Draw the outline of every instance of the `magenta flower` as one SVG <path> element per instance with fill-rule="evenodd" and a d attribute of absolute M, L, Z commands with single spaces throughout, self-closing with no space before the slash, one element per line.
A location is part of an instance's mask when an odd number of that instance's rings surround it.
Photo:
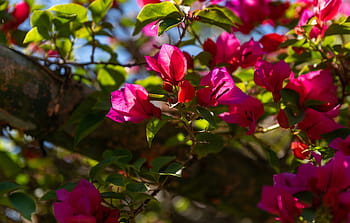
<path fill-rule="evenodd" d="M 3 31 L 15 30 L 21 24 L 27 19 L 30 13 L 30 8 L 29 4 L 25 1 L 21 1 L 16 4 L 11 15 L 12 16 L 11 20 L 5 23 L 2 28 Z"/>
<path fill-rule="evenodd" d="M 240 65 L 243 69 L 244 68 L 250 67 L 255 65 L 257 61 L 261 59 L 263 54 L 263 51 L 261 47 L 259 42 L 257 42 L 252 39 L 250 41 L 246 42 L 241 46 L 240 51 L 240 59 L 239 57 Z"/>
<path fill-rule="evenodd" d="M 335 138 L 329 145 L 331 148 L 338 150 L 336 151 L 340 151 L 344 154 L 348 156 L 350 156 L 350 135 L 349 135 L 344 139 L 343 139 L 339 137 Z"/>
<path fill-rule="evenodd" d="M 316 17 L 321 21 L 325 21 L 333 19 L 337 14 L 340 7 L 342 3 L 342 0 L 314 0 L 315 14 Z"/>
<path fill-rule="evenodd" d="M 219 104 L 230 105 L 228 104 L 238 103 L 243 100 L 243 98 L 247 97 L 239 88 L 235 86 L 234 82 L 231 76 L 227 71 L 226 68 L 215 68 L 200 80 L 200 86 L 205 86 L 197 91 L 198 103 L 202 106 L 208 107 L 215 106 Z"/>
<path fill-rule="evenodd" d="M 310 179 L 312 179 L 316 177 L 317 171 L 317 167 L 311 164 L 312 163 L 308 163 L 306 164 L 300 165 L 296 174 L 290 173 L 283 173 L 277 174 L 273 176 L 274 187 L 276 187 L 281 188 L 290 193 L 293 194 L 300 192 L 305 191 L 309 189 L 309 183 Z"/>
<path fill-rule="evenodd" d="M 292 208 L 293 204 L 294 195 L 300 192 L 308 192 L 312 194 L 307 202 L 311 205 L 300 204 L 299 208 L 310 207 L 315 213 L 324 214 L 317 211 L 321 208 L 324 212 L 325 209 L 330 213 L 331 221 L 332 223 L 349 222 L 350 204 L 350 156 L 345 156 L 341 153 L 337 153 L 329 162 L 322 166 L 315 166 L 310 163 L 300 165 L 296 174 L 286 173 L 282 173 L 274 176 L 274 187 L 264 187 L 259 207 L 263 209 L 279 216 L 281 221 L 290 222 L 294 222 L 295 217 L 298 217 L 301 213 Z M 293 207 L 299 207 L 297 205 Z"/>
<path fill-rule="evenodd" d="M 124 87 L 111 93 L 111 100 L 112 106 L 107 115 L 105 116 L 115 121 L 120 123 L 128 121 L 135 123 L 138 123 L 153 116 L 160 117 L 161 113 L 161 110 L 153 105 L 149 100 L 148 93 L 142 86 L 133 84 L 128 84 L 126 83 Z"/>
<path fill-rule="evenodd" d="M 269 14 L 269 6 L 268 4 L 269 0 L 231 0 L 226 3 L 226 7 L 230 9 L 241 19 L 242 23 L 241 25 L 238 25 L 238 28 L 233 28 L 245 34 L 249 34 L 252 29 L 256 26 L 262 23 L 262 21 L 266 19 Z"/>
<path fill-rule="evenodd" d="M 195 94 L 195 90 L 193 86 L 192 86 L 188 80 L 184 80 L 178 83 L 179 88 L 178 95 L 178 101 L 179 103 L 183 103 L 188 102 L 192 100 Z"/>
<path fill-rule="evenodd" d="M 153 22 L 152 22 L 149 24 L 148 24 L 144 27 L 142 29 L 143 34 L 147 36 L 157 36 L 158 34 L 158 20 Z"/>
<path fill-rule="evenodd" d="M 291 143 L 291 149 L 295 157 L 302 160 L 307 159 L 310 155 L 309 146 L 303 143 L 298 141 L 295 141 Z"/>
<path fill-rule="evenodd" d="M 203 49 L 208 52 L 212 55 L 211 64 L 212 62 L 211 66 L 214 67 L 218 65 L 223 65 L 227 66 L 228 71 L 231 72 L 237 69 L 239 65 L 238 61 L 239 57 L 240 42 L 239 41 L 235 36 L 234 34 L 226 33 L 228 32 L 223 32 L 218 38 L 215 43 L 210 39 L 206 40 L 203 45 Z"/>
<path fill-rule="evenodd" d="M 72 192 L 68 192 L 67 190 L 63 189 L 56 191 L 57 198 L 59 202 L 56 202 L 53 204 L 54 208 L 54 213 L 56 218 L 59 223 L 76 223 L 80 222 L 89 223 L 95 223 L 96 221 L 95 214 L 97 213 L 101 203 L 101 199 L 99 191 L 95 188 L 93 184 L 83 179 L 75 186 Z"/>
<path fill-rule="evenodd" d="M 313 140 L 321 139 L 323 134 L 325 134 L 333 131 L 337 129 L 342 128 L 342 126 L 334 121 L 334 117 L 332 113 L 326 113 L 320 112 L 310 108 L 309 108 L 305 110 L 305 116 L 303 120 L 299 123 L 298 124 L 298 128 L 306 132 L 310 139 Z"/>
<path fill-rule="evenodd" d="M 147 62 L 149 67 L 160 75 L 164 82 L 166 82 L 174 86 L 179 82 L 183 80 L 187 70 L 187 63 L 186 58 L 180 50 L 180 49 L 174 46 L 167 44 L 163 44 L 159 52 L 154 57 L 148 56 L 144 56 Z"/>
<path fill-rule="evenodd" d="M 149 4 L 159 3 L 162 1 L 158 0 L 138 0 L 136 1 L 140 8 L 141 8 L 146 5 Z"/>
<path fill-rule="evenodd" d="M 286 40 L 287 38 L 283 35 L 282 35 L 275 33 L 271 33 L 264 35 L 259 41 L 263 46 L 263 50 L 266 52 L 273 52 L 277 50 L 278 50 L 280 44 Z"/>
<path fill-rule="evenodd" d="M 280 90 L 282 89 L 283 81 L 291 75 L 291 70 L 288 64 L 283 61 L 279 61 L 278 63 L 274 64 L 264 61 L 261 60 L 256 63 L 255 67 L 254 80 L 256 84 L 262 87 L 267 89 L 268 91 L 272 92 L 275 103 L 276 102 L 280 99 L 281 95 L 280 94 Z"/>
<path fill-rule="evenodd" d="M 60 223 L 119 223 L 119 219 L 120 213 L 118 209 L 110 209 L 106 207 L 101 205 L 102 200 L 99 191 L 95 188 L 93 184 L 83 179 L 82 179 L 70 193 L 64 189 L 57 190 L 56 193 L 58 202 L 53 203 L 54 209 L 54 213 L 56 220 Z"/>
<path fill-rule="evenodd" d="M 191 101 L 194 96 L 194 88 L 189 82 L 184 79 L 184 77 L 187 71 L 187 60 L 185 55 L 181 52 L 179 48 L 168 44 L 163 44 L 159 52 L 154 57 L 148 56 L 144 56 L 147 62 L 149 67 L 160 75 L 164 82 L 163 86 L 166 91 L 172 92 L 174 86 L 178 86 L 180 88 L 178 91 L 178 101 L 179 103 Z"/>
<path fill-rule="evenodd" d="M 294 223 L 298 216 L 300 216 L 303 208 L 310 206 L 305 203 L 300 201 L 289 193 L 281 188 L 279 188 L 268 186 L 264 186 L 262 191 L 262 195 L 261 200 L 258 205 L 258 207 L 272 214 L 279 215 L 276 219 L 284 223 Z"/>
<path fill-rule="evenodd" d="M 314 12 L 310 10 L 306 9 L 304 9 L 300 17 L 300 19 L 297 26 L 294 29 L 297 34 L 299 34 L 303 35 L 305 31 L 302 26 L 307 25 L 308 21 L 315 16 Z M 315 23 L 311 29 L 309 34 L 310 38 L 314 38 L 323 37 L 327 29 L 327 25 L 323 23 Z"/>
<path fill-rule="evenodd" d="M 291 89 L 295 91 L 299 94 L 300 98 L 299 102 L 301 107 L 312 107 L 320 111 L 326 112 L 332 110 L 337 104 L 338 99 L 337 98 L 337 87 L 338 86 L 334 85 L 332 76 L 329 70 L 321 70 L 317 71 L 312 71 L 306 74 L 302 75 L 295 79 L 293 79 L 287 84 L 285 88 Z M 314 103 L 312 103 L 318 100 L 317 105 Z M 311 106 L 310 104 L 315 104 Z"/>
<path fill-rule="evenodd" d="M 264 112 L 264 108 L 262 103 L 257 99 L 248 95 L 242 99 L 239 103 L 235 104 L 229 105 L 229 111 L 227 112 L 221 113 L 219 116 L 220 118 L 228 123 L 234 123 L 239 125 L 242 127 L 248 127 L 248 132 L 246 133 L 250 135 L 254 133 L 256 127 L 256 123 L 260 116 L 262 116 Z"/>

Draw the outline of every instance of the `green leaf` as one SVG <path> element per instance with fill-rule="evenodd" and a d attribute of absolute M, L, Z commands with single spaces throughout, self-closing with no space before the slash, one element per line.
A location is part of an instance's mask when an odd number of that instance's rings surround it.
<path fill-rule="evenodd" d="M 199 107 L 201 106 L 197 107 L 197 109 L 200 114 L 210 125 L 215 126 L 216 122 L 215 121 L 215 117 L 213 113 L 207 109 L 203 107 Z"/>
<path fill-rule="evenodd" d="M 21 185 L 15 184 L 17 183 L 7 182 L 0 182 L 0 194 L 3 194 L 8 192 L 13 191 L 21 187 L 19 186 Z"/>
<path fill-rule="evenodd" d="M 334 139 L 339 137 L 340 138 L 344 139 L 348 136 L 350 135 L 350 129 L 348 128 L 340 128 L 338 129 L 337 129 L 331 132 L 324 134 L 321 135 L 322 137 L 323 138 L 329 143 L 334 140 Z"/>
<path fill-rule="evenodd" d="M 93 20 L 96 24 L 100 22 L 102 18 L 106 15 L 108 11 L 111 7 L 113 2 L 113 0 L 95 0 L 90 4 L 89 9 L 91 12 Z"/>
<path fill-rule="evenodd" d="M 114 66 L 110 65 L 105 67 L 98 70 L 97 80 L 98 80 L 102 88 L 109 92 L 110 92 L 119 88 L 124 81 L 125 81 L 127 74 L 124 67 L 118 66 Z"/>
<path fill-rule="evenodd" d="M 57 199 L 56 195 L 56 191 L 50 191 L 46 193 L 40 200 L 44 201 L 53 200 Z M 57 190 L 62 189 L 64 189 L 70 192 L 71 191 L 76 187 L 77 183 L 67 183 L 62 186 L 58 188 L 57 189 Z"/>
<path fill-rule="evenodd" d="M 106 180 L 108 182 L 113 184 L 117 186 L 125 186 L 125 180 L 124 176 L 123 176 L 119 174 L 112 174 L 114 175 L 109 175 Z"/>
<path fill-rule="evenodd" d="M 113 158 L 114 160 L 118 160 L 120 162 L 125 163 L 125 164 L 130 162 L 132 159 L 132 154 L 130 150 L 126 149 L 117 149 L 113 150 L 108 150 L 103 153 L 103 158 L 106 159 Z"/>
<path fill-rule="evenodd" d="M 112 164 L 112 159 L 108 159 L 104 160 L 100 162 L 94 166 L 90 169 L 89 178 L 93 181 L 98 180 L 102 180 L 101 178 L 100 171 L 101 171 L 107 166 L 111 164 Z"/>
<path fill-rule="evenodd" d="M 140 158 L 136 160 L 132 165 L 132 167 L 136 169 L 137 171 L 141 171 L 140 170 L 142 166 L 146 161 L 146 159 L 144 158 Z"/>
<path fill-rule="evenodd" d="M 182 22 L 182 20 L 179 16 L 178 18 L 165 18 L 159 22 L 158 35 L 159 36 L 165 32 L 166 31 L 172 28 L 177 26 L 178 25 Z"/>
<path fill-rule="evenodd" d="M 334 35 L 339 35 L 350 34 L 350 24 L 348 21 L 347 23 L 339 24 L 334 23 L 330 25 L 327 29 L 325 33 L 325 36 Z"/>
<path fill-rule="evenodd" d="M 162 176 L 163 175 L 168 175 L 166 174 L 173 175 L 177 173 L 177 172 L 183 168 L 184 168 L 183 165 L 182 165 L 179 163 L 174 162 L 176 163 L 171 163 L 166 169 L 165 171 L 161 171 Z"/>
<path fill-rule="evenodd" d="M 147 123 L 146 130 L 146 136 L 149 147 L 151 147 L 152 143 L 153 140 L 158 131 L 163 127 L 166 122 L 166 120 L 161 120 L 157 118 L 153 118 Z"/>
<path fill-rule="evenodd" d="M 72 46 L 72 43 L 70 39 L 68 38 L 59 38 L 61 39 L 57 39 L 55 44 L 56 44 L 57 47 L 59 51 L 59 54 L 64 58 L 66 58 L 71 50 Z"/>
<path fill-rule="evenodd" d="M 42 36 L 38 29 L 38 27 L 35 27 L 31 29 L 26 35 L 24 41 L 23 39 L 23 43 L 38 42 L 39 42 L 46 39 L 44 36 Z"/>
<path fill-rule="evenodd" d="M 152 22 L 157 20 L 161 20 L 165 18 L 180 18 L 182 17 L 179 10 L 178 9 L 173 3 L 167 1 L 165 2 L 157 3 L 153 4 L 149 4 L 145 5 L 139 13 L 137 17 L 137 20 L 135 25 L 135 29 L 133 33 L 133 35 L 135 35 L 139 33 L 143 27 Z"/>
<path fill-rule="evenodd" d="M 104 198 L 111 198 L 115 199 L 124 200 L 125 198 L 125 194 L 121 193 L 111 192 L 103 192 L 102 194 L 101 192 L 101 197 Z"/>
<path fill-rule="evenodd" d="M 1 174 L 2 174 L 9 178 L 14 177 L 15 177 L 22 172 L 22 171 L 18 164 L 11 159 L 8 153 L 1 151 L 0 152 L 0 170 Z"/>
<path fill-rule="evenodd" d="M 100 112 L 98 113 L 91 113 L 89 114 L 84 117 L 76 128 L 75 132 L 74 141 L 74 147 L 76 147 L 80 141 L 92 132 L 101 124 L 105 117 L 105 113 Z"/>
<path fill-rule="evenodd" d="M 37 27 L 39 33 L 46 39 L 50 39 L 50 33 L 52 30 L 52 20 L 51 22 L 52 15 L 49 11 L 37 10 L 33 12 L 30 19 L 31 19 L 31 26 L 33 27 Z"/>
<path fill-rule="evenodd" d="M 147 187 L 143 184 L 145 183 L 136 182 L 132 182 L 132 183 L 127 184 L 126 189 L 127 191 L 132 192 L 145 192 L 147 191 Z"/>
<path fill-rule="evenodd" d="M 31 220 L 31 216 L 33 212 L 34 213 L 36 209 L 36 205 L 33 199 L 24 193 L 18 192 L 19 193 L 14 193 L 9 196 L 10 203 L 11 203 L 16 210 L 20 212 L 22 216 L 29 220 Z"/>
<path fill-rule="evenodd" d="M 222 137 L 218 135 L 213 134 L 206 132 L 202 132 L 204 133 L 199 133 L 196 135 L 196 139 L 198 143 L 195 148 L 195 153 L 199 156 L 197 157 L 202 158 L 206 156 L 211 153 L 216 153 L 220 152 L 223 148 L 223 144 L 224 145 Z"/>
<path fill-rule="evenodd" d="M 159 156 L 161 157 L 157 157 L 151 161 L 151 171 L 155 172 L 159 172 L 160 169 L 167 164 L 172 161 L 175 160 L 176 157 L 174 156 Z"/>
<path fill-rule="evenodd" d="M 78 4 L 71 3 L 67 3 L 69 4 L 56 5 L 48 9 L 48 10 L 53 11 L 57 13 L 57 16 L 64 18 L 75 18 L 76 21 L 80 23 L 83 23 L 87 21 L 88 20 L 87 13 L 88 12 L 86 8 Z"/>
<path fill-rule="evenodd" d="M 285 107 L 284 111 L 288 119 L 288 123 L 290 127 L 300 122 L 304 119 L 305 113 L 303 109 L 299 107 L 299 94 L 295 91 L 294 90 L 285 88 L 280 91 L 283 104 Z"/>
<path fill-rule="evenodd" d="M 228 32 L 232 32 L 232 27 L 238 25 L 236 24 L 241 24 L 241 22 L 239 18 L 229 9 L 225 7 L 217 5 L 210 5 L 210 6 L 202 10 L 197 11 L 194 15 L 198 17 L 200 22 L 206 23 L 210 24 L 215 25 L 224 29 Z"/>

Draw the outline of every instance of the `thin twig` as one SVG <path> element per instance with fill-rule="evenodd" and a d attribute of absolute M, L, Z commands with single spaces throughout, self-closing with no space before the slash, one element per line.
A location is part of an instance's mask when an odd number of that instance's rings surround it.
<path fill-rule="evenodd" d="M 86 62 L 82 63 L 71 61 L 64 61 L 66 62 L 58 61 L 53 61 L 46 59 L 48 58 L 44 58 L 33 56 L 28 56 L 36 60 L 38 60 L 46 62 L 50 64 L 61 65 L 69 65 L 82 67 L 92 65 L 116 65 L 124 67 L 143 66 L 147 64 L 146 62 L 137 63 L 123 64 L 122 64 L 118 62 L 106 62 L 102 61 Z"/>

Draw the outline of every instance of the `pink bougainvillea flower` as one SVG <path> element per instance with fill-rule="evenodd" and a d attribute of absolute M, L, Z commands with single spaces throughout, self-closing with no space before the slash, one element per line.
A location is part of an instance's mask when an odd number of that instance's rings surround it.
<path fill-rule="evenodd" d="M 337 14 L 340 7 L 342 3 L 342 0 L 314 0 L 313 5 L 314 3 L 315 15 L 320 21 L 325 21 L 333 19 Z"/>
<path fill-rule="evenodd" d="M 211 62 L 211 66 L 212 68 L 216 66 L 217 65 L 227 65 L 228 72 L 232 72 L 238 68 L 239 64 L 238 60 L 239 58 L 240 41 L 236 38 L 234 34 L 226 33 L 228 32 L 223 32 L 218 38 L 216 42 L 214 42 L 210 39 L 208 39 L 204 42 L 203 47 L 204 51 L 209 52 L 212 56 Z"/>
<path fill-rule="evenodd" d="M 283 81 L 291 75 L 291 70 L 288 64 L 283 61 L 282 60 L 275 64 L 273 64 L 262 60 L 257 62 L 255 66 L 254 79 L 255 83 L 260 86 L 267 89 L 268 91 L 272 92 L 275 103 L 276 102 L 280 99 L 281 95 L 280 94 L 280 90 L 282 89 Z"/>
<path fill-rule="evenodd" d="M 10 21 L 6 22 L 2 27 L 3 31 L 7 31 L 14 30 L 27 19 L 30 13 L 30 7 L 28 3 L 24 1 L 20 1 L 22 2 L 17 3 L 14 8 L 11 14 L 12 17 Z"/>
<path fill-rule="evenodd" d="M 144 56 L 147 62 L 149 67 L 160 75 L 164 82 L 168 82 L 172 85 L 177 85 L 178 82 L 182 81 L 186 73 L 187 69 L 187 63 L 186 58 L 180 50 L 180 49 L 174 46 L 167 44 L 163 44 L 159 52 L 153 57 L 149 56 Z"/>
<path fill-rule="evenodd" d="M 340 6 L 339 12 L 345 15 L 350 16 L 350 0 L 343 0 L 342 3 L 341 8 Z"/>
<path fill-rule="evenodd" d="M 67 190 L 63 189 L 56 191 L 58 202 L 53 203 L 54 209 L 54 213 L 56 218 L 59 223 L 75 223 L 79 222 L 90 223 L 95 223 L 96 221 L 95 215 L 99 208 L 101 203 L 101 199 L 99 191 L 95 188 L 93 184 L 83 179 L 75 186 L 72 192 L 68 192 Z"/>
<path fill-rule="evenodd" d="M 244 94 L 239 88 L 235 86 L 234 82 L 231 76 L 227 71 L 226 68 L 215 68 L 200 80 L 200 86 L 205 86 L 197 91 L 198 103 L 202 106 L 210 107 L 211 106 L 216 106 L 219 104 L 230 105 L 228 104 L 238 103 L 248 96 Z"/>
<path fill-rule="evenodd" d="M 275 25 L 281 22 L 283 23 L 283 20 L 286 14 L 286 12 L 290 6 L 290 4 L 288 1 L 284 2 L 280 1 L 270 1 L 268 2 L 269 12 L 268 17 L 271 22 L 269 22 L 273 25 Z"/>
<path fill-rule="evenodd" d="M 144 35 L 149 36 L 158 36 L 158 21 L 159 20 L 155 21 L 149 24 L 142 28 L 142 31 Z"/>
<path fill-rule="evenodd" d="M 221 113 L 219 116 L 220 118 L 228 123 L 234 123 L 239 125 L 242 127 L 248 127 L 248 132 L 246 133 L 250 135 L 254 133 L 256 127 L 256 123 L 260 116 L 262 116 L 264 112 L 264 108 L 262 103 L 257 99 L 253 97 L 247 95 L 247 96 L 243 98 L 245 100 L 240 100 L 240 102 L 236 104 L 229 105 L 229 111 L 227 112 Z"/>
<path fill-rule="evenodd" d="M 303 143 L 298 141 L 295 141 L 291 143 L 291 148 L 293 153 L 295 157 L 302 160 L 307 159 L 310 155 L 309 146 Z"/>
<path fill-rule="evenodd" d="M 184 80 L 180 82 L 179 82 L 178 86 L 179 86 L 178 98 L 178 102 L 181 103 L 183 103 L 188 102 L 192 100 L 195 94 L 195 90 L 193 86 L 192 86 L 188 80 Z"/>
<path fill-rule="evenodd" d="M 277 174 L 273 176 L 274 187 L 282 188 L 292 194 L 308 190 L 310 185 L 309 184 L 310 179 L 312 179 L 316 177 L 317 173 L 317 167 L 310 163 L 300 165 L 296 174 L 290 173 L 283 173 Z"/>
<path fill-rule="evenodd" d="M 343 139 L 339 137 L 335 138 L 329 145 L 331 148 L 338 150 L 336 151 L 340 151 L 344 154 L 348 156 L 350 156 L 350 135 L 349 135 L 344 139 Z"/>
<path fill-rule="evenodd" d="M 163 80 L 163 86 L 166 91 L 172 92 L 174 86 L 179 86 L 178 97 L 178 102 L 188 102 L 193 98 L 194 94 L 194 87 L 187 81 L 184 78 L 187 71 L 187 59 L 185 55 L 181 52 L 179 48 L 168 44 L 163 44 L 159 52 L 153 57 L 149 56 L 145 56 L 146 61 L 151 69 L 157 72 Z M 189 97 L 192 96 L 192 98 Z"/>
<path fill-rule="evenodd" d="M 306 203 L 300 201 L 291 194 L 283 189 L 270 186 L 264 186 L 262 192 L 262 196 L 260 201 L 258 207 L 270 213 L 278 216 L 277 220 L 281 221 L 283 223 L 293 223 L 296 221 L 297 217 L 301 215 L 302 209 L 308 207 Z"/>
<path fill-rule="evenodd" d="M 111 209 L 102 205 L 101 204 L 98 210 L 96 215 L 97 223 L 119 223 L 120 211 L 117 209 Z"/>
<path fill-rule="evenodd" d="M 111 209 L 102 205 L 101 204 L 102 200 L 99 191 L 95 188 L 93 184 L 83 179 L 82 179 L 70 193 L 64 189 L 57 190 L 56 193 L 58 201 L 53 204 L 54 208 L 54 213 L 56 220 L 60 223 L 119 223 L 119 219 L 120 213 L 118 209 Z"/>
<path fill-rule="evenodd" d="M 303 26 L 308 24 L 309 20 L 316 15 L 311 10 L 305 9 L 302 13 L 300 17 L 300 19 L 297 25 L 294 29 L 297 34 L 299 35 L 303 35 L 305 31 L 303 28 Z M 317 23 L 315 22 L 312 27 L 309 34 L 310 38 L 314 38 L 316 39 L 324 36 L 325 33 L 327 29 L 327 25 L 323 23 Z"/>
<path fill-rule="evenodd" d="M 153 116 L 160 117 L 161 113 L 160 109 L 156 107 L 150 102 L 148 97 L 148 93 L 142 86 L 134 84 L 130 84 L 126 83 L 124 87 L 111 93 L 111 100 L 112 106 L 107 115 L 105 116 L 115 121 L 120 123 L 128 121 L 135 123 L 138 123 Z"/>
<path fill-rule="evenodd" d="M 144 5 L 156 3 L 160 3 L 162 1 L 158 0 L 138 0 L 136 1 L 140 8 L 142 8 Z"/>
<path fill-rule="evenodd" d="M 259 42 L 257 42 L 252 39 L 250 41 L 246 42 L 241 46 L 240 51 L 240 65 L 243 69 L 244 68 L 250 67 L 255 65 L 257 61 L 261 59 L 263 54 L 263 51 L 261 47 Z"/>
<path fill-rule="evenodd" d="M 280 44 L 286 40 L 286 37 L 283 35 L 282 35 L 275 33 L 271 33 L 263 36 L 259 41 L 263 46 L 263 50 L 266 52 L 272 52 L 276 51 L 279 47 Z"/>
<path fill-rule="evenodd" d="M 312 107 L 320 111 L 326 112 L 332 110 L 337 104 L 338 99 L 337 96 L 337 86 L 333 83 L 333 79 L 331 74 L 329 70 L 319 70 L 317 71 L 312 71 L 306 74 L 302 75 L 297 78 L 293 79 L 287 84 L 285 88 L 294 90 L 299 94 L 300 98 L 299 102 L 301 107 Z"/>
<path fill-rule="evenodd" d="M 334 117 L 333 114 L 329 113 L 320 112 L 310 108 L 305 109 L 305 116 L 303 120 L 299 123 L 298 124 L 298 128 L 306 132 L 310 139 L 313 140 L 321 139 L 323 134 L 329 133 L 337 129 L 342 128 L 342 126 L 334 121 Z"/>
<path fill-rule="evenodd" d="M 281 201 L 286 199 L 291 200 L 291 195 L 295 199 L 294 195 L 300 192 L 309 192 L 313 196 L 309 196 L 308 203 L 311 205 L 304 206 L 316 211 L 320 208 L 328 210 L 332 223 L 348 222 L 350 210 L 350 157 L 346 156 L 342 153 L 338 153 L 328 162 L 322 166 L 316 166 L 311 163 L 302 164 L 299 167 L 296 174 L 288 173 L 281 173 L 274 176 L 274 186 L 269 188 L 268 192 L 263 190 L 262 198 L 259 204 L 259 207 L 274 214 L 279 215 L 281 221 L 282 219 L 282 215 L 276 208 L 273 196 L 269 197 L 267 196 L 282 190 L 287 192 L 285 193 L 280 193 L 281 197 L 279 200 Z M 282 209 L 283 211 L 288 212 L 288 206 L 284 205 Z M 300 212 L 296 217 L 300 215 Z"/>
<path fill-rule="evenodd" d="M 269 0 L 229 0 L 231 1 L 227 1 L 226 6 L 230 9 L 241 19 L 242 23 L 236 28 L 233 30 L 237 30 L 245 34 L 249 34 L 252 29 L 266 19 L 269 14 L 269 8 L 268 4 Z"/>

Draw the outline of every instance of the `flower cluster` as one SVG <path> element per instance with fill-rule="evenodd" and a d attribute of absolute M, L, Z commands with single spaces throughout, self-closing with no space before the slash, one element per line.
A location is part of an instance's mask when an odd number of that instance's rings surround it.
<path fill-rule="evenodd" d="M 119 217 L 120 213 L 118 209 L 111 209 L 107 207 L 102 205 L 102 200 L 99 191 L 95 188 L 93 184 L 83 179 L 82 179 L 71 192 L 64 189 L 57 190 L 56 193 L 58 201 L 54 203 L 54 213 L 56 218 L 59 223 L 119 223 Z"/>
<path fill-rule="evenodd" d="M 318 222 L 328 222 L 330 217 L 333 223 L 349 222 L 350 218 L 349 214 L 350 210 L 350 157 L 346 156 L 341 153 L 337 153 L 328 163 L 322 166 L 309 163 L 300 165 L 296 174 L 284 173 L 274 175 L 274 186 L 264 186 L 260 203 L 257 205 L 261 208 L 279 217 L 277 219 L 284 223 L 292 223 L 302 217 L 302 213 L 305 208 L 313 211 L 313 218 L 318 220 Z"/>

